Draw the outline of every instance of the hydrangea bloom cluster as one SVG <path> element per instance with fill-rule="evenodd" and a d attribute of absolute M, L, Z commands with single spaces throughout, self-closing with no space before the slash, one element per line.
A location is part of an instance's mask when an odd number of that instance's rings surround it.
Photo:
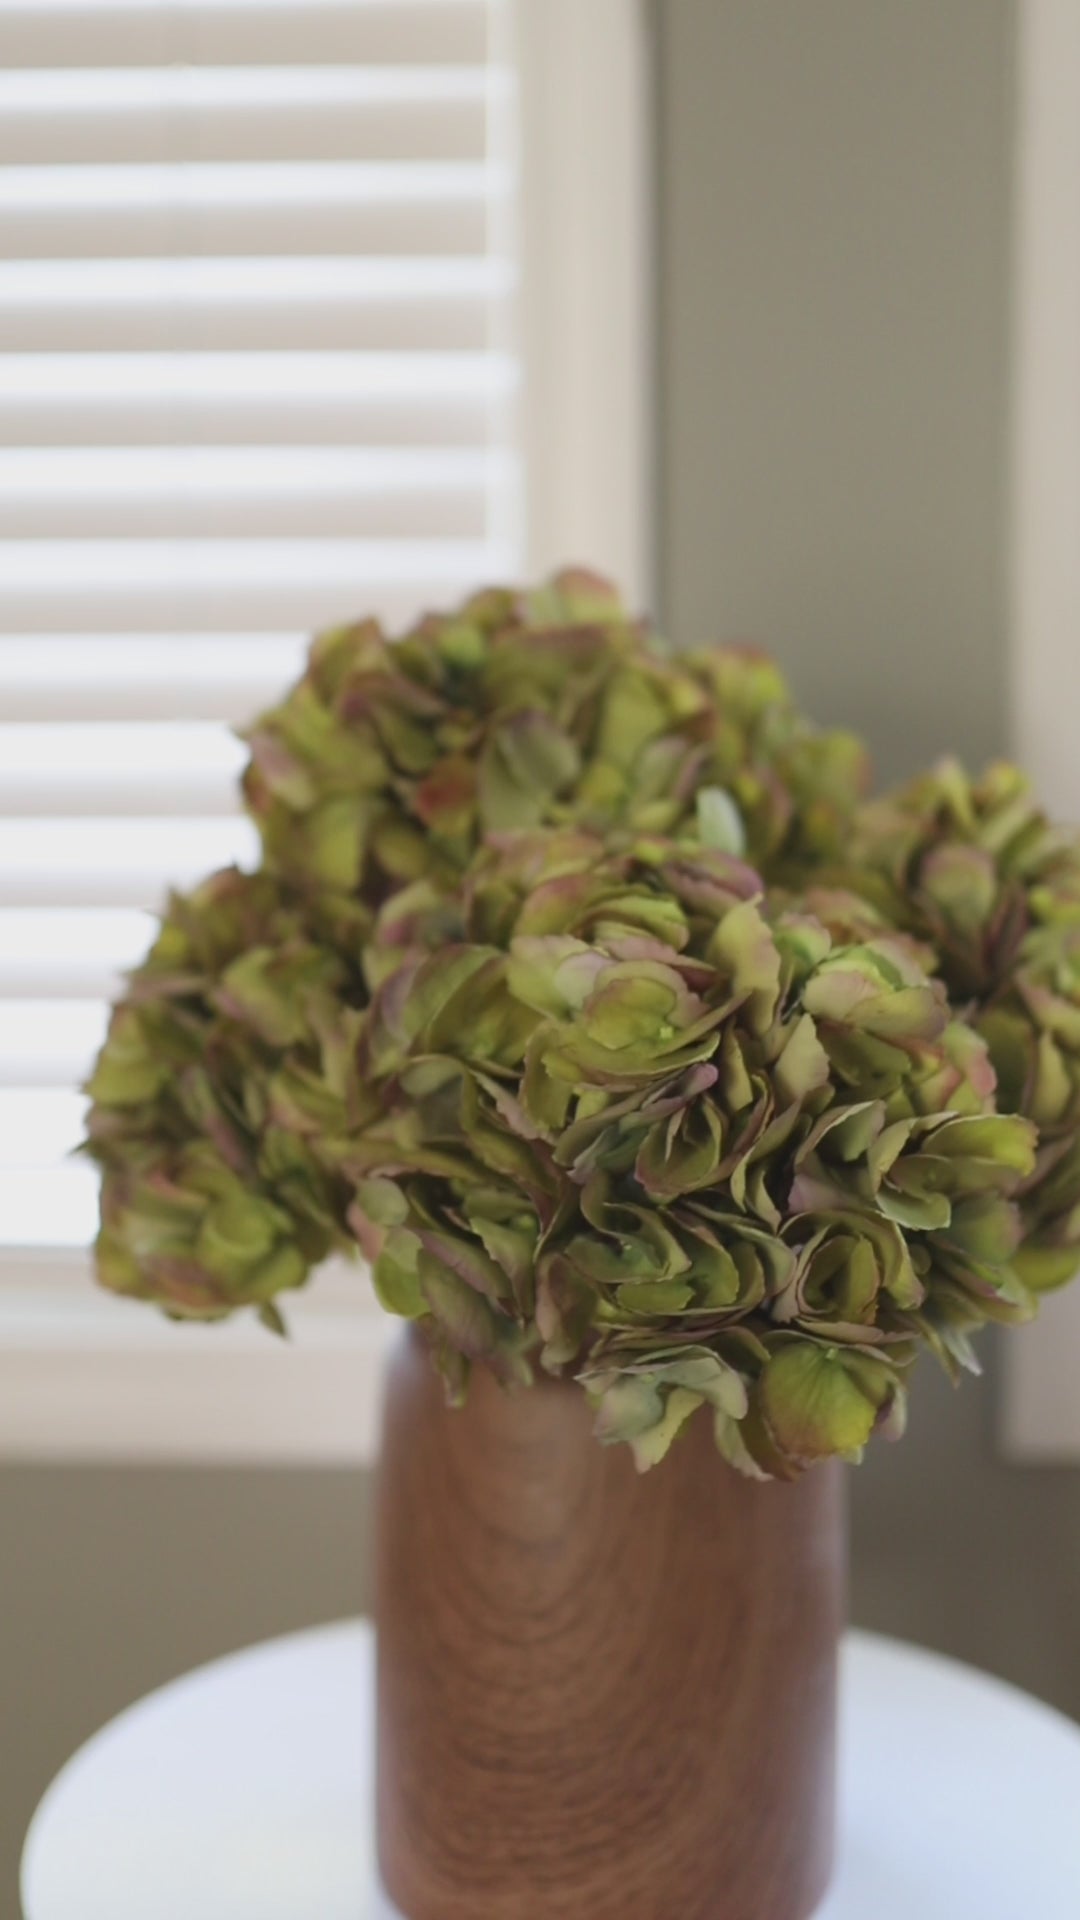
<path fill-rule="evenodd" d="M 419 1327 L 454 1400 L 477 1363 L 525 1385 L 539 1367 L 574 1379 L 592 1401 L 600 1440 L 628 1442 L 641 1468 L 659 1461 L 688 1417 L 710 1417 L 723 1456 L 750 1475 L 790 1477 L 827 1455 L 857 1456 L 873 1432 L 902 1430 L 906 1369 L 924 1346 L 951 1369 L 974 1365 L 969 1336 L 988 1319 L 1018 1320 L 1080 1260 L 1080 853 L 1047 827 L 1016 774 L 996 768 L 976 787 L 951 767 L 879 803 L 862 800 L 863 752 L 848 736 L 815 733 L 762 655 L 717 649 L 669 657 L 654 634 L 629 621 L 607 583 L 576 572 L 529 596 L 494 590 L 390 643 L 372 623 L 323 636 L 299 685 L 253 728 L 245 794 L 264 841 L 260 873 L 224 872 L 169 906 L 158 941 L 118 1006 L 91 1083 L 90 1150 L 104 1169 L 98 1268 L 104 1284 L 198 1319 L 252 1305 L 279 1327 L 278 1298 L 333 1249 L 365 1253 L 383 1306 Z"/>
<path fill-rule="evenodd" d="M 1075 835 L 1053 828 L 1039 808 L 1026 778 L 1014 767 L 998 763 L 973 782 L 956 763 L 947 763 L 884 800 L 860 809 L 848 884 L 877 902 L 889 920 L 913 934 L 930 951 L 951 998 L 983 1037 L 995 1070 L 998 1110 L 1026 1116 L 1037 1126 L 1039 1143 L 1034 1169 L 1016 1192 L 1022 1235 L 1013 1260 L 1018 1276 L 1036 1293 L 1062 1284 L 1080 1267 L 1080 844 Z"/>

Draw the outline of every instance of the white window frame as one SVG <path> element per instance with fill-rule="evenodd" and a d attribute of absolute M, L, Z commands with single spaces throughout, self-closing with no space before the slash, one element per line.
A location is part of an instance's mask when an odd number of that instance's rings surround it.
<path fill-rule="evenodd" d="M 652 419 L 650 65 L 645 0 L 516 0 L 513 16 L 519 51 L 522 323 L 518 345 L 524 373 L 520 434 L 525 470 L 524 542 L 530 576 L 569 560 L 584 561 L 617 576 L 635 605 L 649 605 L 653 580 L 649 486 Z M 246 1317 L 223 1327 L 174 1327 L 149 1307 L 114 1299 L 95 1290 L 87 1254 L 0 1253 L 0 1460 L 358 1464 L 374 1458 L 383 1355 L 395 1329 L 378 1308 L 363 1273 L 340 1267 L 287 1305 L 294 1340 L 282 1344 Z"/>
<path fill-rule="evenodd" d="M 1015 752 L 1033 774 L 1049 811 L 1061 819 L 1080 822 L 1080 763 L 1076 733 L 1080 702 L 1080 9 L 1074 0 L 1024 0 L 1020 10 L 1015 343 L 1013 619 L 1011 662 Z M 1009 1336 L 1004 1364 L 1002 1438 L 1008 1456 L 1021 1462 L 1080 1463 L 1080 1283 L 1044 1300 L 1038 1321 Z"/>

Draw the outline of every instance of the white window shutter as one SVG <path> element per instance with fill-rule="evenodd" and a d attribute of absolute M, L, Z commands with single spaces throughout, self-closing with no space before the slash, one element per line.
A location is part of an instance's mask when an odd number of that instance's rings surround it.
<path fill-rule="evenodd" d="M 513 161 L 501 148 L 511 93 L 496 31 L 502 0 L 0 0 L 0 1247 L 82 1246 L 94 1230 L 93 1172 L 66 1158 L 83 1126 L 79 1085 L 104 1029 L 106 998 L 145 948 L 164 889 L 255 850 L 235 793 L 243 752 L 228 728 L 256 711 L 296 672 L 310 628 L 372 610 L 393 623 L 519 567 L 512 316 Z"/>
<path fill-rule="evenodd" d="M 1080 820 L 1080 762 L 1077 755 L 1076 720 L 1080 702 L 1080 79 L 1080 10 L 1073 0 L 1042 0 L 1019 9 L 1014 432 L 1011 673 L 1012 748 L 1035 776 L 1041 797 L 1053 816 L 1072 823 Z M 1080 1465 L 1080 1285 L 1045 1299 L 1037 1320 L 1004 1343 L 1001 1432 L 1009 1458 L 1028 1463 Z"/>

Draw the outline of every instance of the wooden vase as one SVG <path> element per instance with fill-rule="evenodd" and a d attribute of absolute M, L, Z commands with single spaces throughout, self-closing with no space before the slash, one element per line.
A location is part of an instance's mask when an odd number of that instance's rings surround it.
<path fill-rule="evenodd" d="M 581 1389 L 552 1379 L 510 1395 L 478 1368 L 464 1411 L 449 1411 L 418 1338 L 406 1336 L 388 1378 L 377 1522 L 377 1841 L 383 1884 L 404 1920 L 808 1920 L 828 1884 L 834 1832 L 836 1657 L 844 1590 L 844 1535 L 840 1472 L 820 1467 L 792 1486 L 750 1482 L 726 1466 L 716 1452 L 708 1417 L 695 1417 L 660 1468 L 639 1477 L 627 1447 L 601 1448 Z"/>

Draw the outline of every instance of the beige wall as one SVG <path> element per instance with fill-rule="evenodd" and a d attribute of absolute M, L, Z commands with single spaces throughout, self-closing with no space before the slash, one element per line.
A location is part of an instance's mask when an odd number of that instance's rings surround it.
<path fill-rule="evenodd" d="M 660 541 L 666 617 L 677 636 L 743 632 L 772 640 L 812 708 L 865 728 L 889 773 L 953 744 L 976 759 L 1004 740 L 1007 316 L 1013 12 L 999 0 L 657 0 L 661 341 Z M 12 1912 L 18 1841 L 38 1793 L 73 1746 L 125 1702 L 187 1666 L 257 1638 L 363 1607 L 366 1597 L 368 1482 L 349 1473 L 95 1471 L 0 1470 L 0 1913 Z M 1003 1467 L 992 1446 L 993 1379 L 958 1396 L 927 1375 L 904 1446 L 879 1449 L 854 1481 L 856 1617 L 967 1655 L 1080 1712 L 1080 1475 Z"/>
<path fill-rule="evenodd" d="M 657 0 L 661 451 L 659 486 L 664 616 L 676 639 L 740 635 L 767 640 L 780 654 L 811 711 L 855 725 L 871 739 L 882 776 L 897 775 L 951 746 L 975 762 L 1006 747 L 1010 338 L 1015 6 L 1002 0 Z M 995 1455 L 993 1354 L 989 1378 L 958 1393 L 928 1373 L 915 1397 L 911 1432 L 900 1448 L 879 1447 L 854 1479 L 854 1599 L 857 1618 L 958 1652 L 1080 1712 L 1080 1472 L 1009 1468 Z"/>
<path fill-rule="evenodd" d="M 952 746 L 977 759 L 1000 745 L 1003 724 L 1005 424 L 1013 16 L 1004 0 L 658 0 L 660 77 L 662 411 L 661 546 L 666 618 L 678 637 L 718 634 L 767 638 L 788 666 L 808 707 L 868 732 L 886 775 Z"/>

